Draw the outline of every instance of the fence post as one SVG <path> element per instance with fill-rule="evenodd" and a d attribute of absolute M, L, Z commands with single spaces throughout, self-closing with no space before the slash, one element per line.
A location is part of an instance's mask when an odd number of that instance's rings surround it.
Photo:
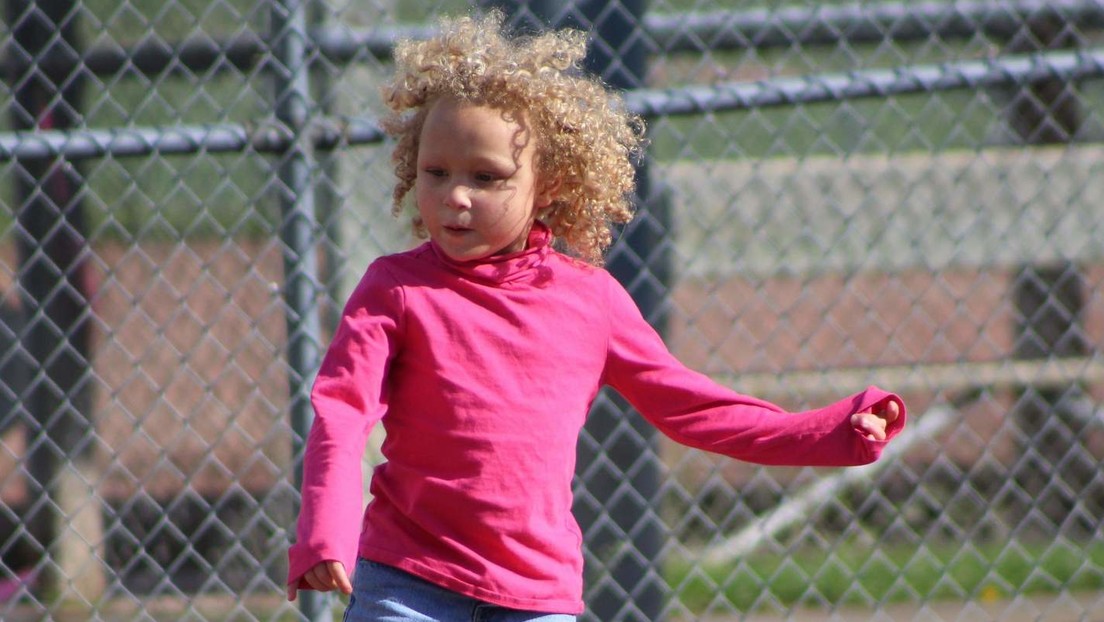
<path fill-rule="evenodd" d="M 1020 458 L 1015 467 L 1014 480 L 1025 496 L 1011 509 L 1024 517 L 1025 525 L 1031 517 L 1044 518 L 1046 522 L 1036 525 L 1048 538 L 1062 532 L 1068 535 L 1085 535 L 1083 527 L 1075 520 L 1070 522 L 1071 512 L 1095 478 L 1097 466 L 1067 459 L 1071 452 L 1079 451 L 1091 456 L 1090 451 L 1082 446 L 1082 430 L 1087 422 L 1076 412 L 1075 401 L 1083 395 L 1084 387 L 1072 383 L 1068 386 L 1027 387 L 1017 395 L 1015 411 L 1016 423 L 1020 430 Z M 1013 296 L 1018 322 L 1013 354 L 1017 359 L 1043 360 L 1064 357 L 1080 357 L 1088 354 L 1088 339 L 1080 323 L 1085 301 L 1085 284 L 1077 266 L 1071 262 L 1061 261 L 1051 264 L 1031 264 L 1022 266 L 1014 279 Z M 1093 526 L 1087 526 L 1089 536 L 1096 530 Z"/>
<path fill-rule="evenodd" d="M 658 622 L 667 596 L 667 587 L 660 570 L 665 529 L 659 516 L 660 472 L 658 433 L 617 396 L 603 393 L 590 414 L 578 450 L 576 473 L 578 482 L 575 510 L 585 537 L 588 589 L 587 618 L 606 622 L 623 621 Z M 576 27 L 594 34 L 585 67 L 615 89 L 629 90 L 644 87 L 648 52 L 643 29 L 646 0 L 620 0 L 615 11 L 605 0 L 491 0 L 483 4 L 504 8 L 517 28 Z M 651 182 L 646 161 L 637 166 L 638 212 L 609 255 L 608 269 L 628 289 L 644 315 L 662 335 L 666 324 L 665 301 L 670 285 L 670 260 L 666 241 L 671 224 L 667 206 Z"/>
<path fill-rule="evenodd" d="M 660 466 L 659 433 L 618 396 L 610 394 L 598 401 L 587 422 L 586 431 L 596 444 L 580 443 L 577 471 L 583 484 L 595 498 L 605 501 L 606 518 L 587 514 L 583 500 L 576 504 L 589 550 L 590 577 L 604 570 L 609 580 L 598 589 L 592 589 L 588 606 L 592 618 L 600 621 L 659 622 L 668 596 L 667 584 L 662 574 L 662 551 L 667 532 L 660 515 Z M 650 176 L 647 159 L 637 166 L 637 216 L 623 231 L 608 258 L 607 268 L 629 291 L 645 317 L 662 336 L 667 326 L 666 300 L 672 283 L 668 240 L 672 226 L 667 203 Z M 615 89 L 630 90 L 645 87 L 648 51 L 643 25 L 646 9 L 646 0 L 620 0 L 620 10 L 610 11 L 607 1 L 579 0 L 578 9 L 596 36 L 587 59 L 588 68 Z M 598 474 L 611 467 L 616 474 L 612 481 Z"/>
<path fill-rule="evenodd" d="M 278 0 L 272 4 L 272 39 L 274 43 L 274 75 L 276 116 L 293 138 L 287 151 L 279 154 L 280 161 L 278 174 L 282 183 L 281 202 L 281 239 L 283 243 L 285 281 L 284 294 L 287 317 L 287 348 L 293 452 L 293 470 L 296 489 L 301 489 L 303 449 L 313 418 L 310 396 L 311 384 L 320 361 L 321 324 L 318 298 L 325 291 L 320 281 L 317 251 L 319 236 L 312 183 L 314 160 L 308 131 L 310 118 L 314 114 L 309 79 L 309 55 L 306 0 Z M 332 600 L 329 594 L 304 590 L 299 596 L 300 610 L 307 619 L 317 622 L 330 621 Z"/>
<path fill-rule="evenodd" d="M 1021 434 L 1020 458 L 1013 478 L 1028 498 L 1027 503 L 1052 524 L 1039 526 L 1045 531 L 1060 530 L 1093 475 L 1092 470 L 1079 469 L 1075 461 L 1063 472 L 1057 468 L 1066 461 L 1066 455 L 1080 445 L 1081 422 L 1071 415 L 1071 404 L 1084 388 L 1073 385 L 1065 387 L 1027 387 L 1017 397 L 1015 419 Z M 1067 261 L 1021 265 L 1014 278 L 1012 295 L 1018 322 L 1013 354 L 1015 358 L 1040 360 L 1058 357 L 1083 356 L 1088 352 L 1087 339 L 1079 323 L 1084 305 L 1084 285 L 1077 266 Z M 1013 97 L 1009 122 L 1017 140 L 1024 145 L 1069 144 L 1077 139 L 1083 120 L 1082 106 L 1072 85 L 1060 79 L 1045 79 L 1021 85 Z M 1047 14 L 1030 18 L 1025 27 L 1008 44 L 1011 53 L 1035 53 L 1056 49 L 1081 47 L 1083 38 L 1058 14 Z M 1029 508 L 1017 508 L 1025 517 L 1034 515 Z"/>
<path fill-rule="evenodd" d="M 1054 77 L 1020 85 L 1018 90 L 1012 94 L 1009 123 L 1019 140 L 1027 144 L 1060 144 L 1074 141 L 1080 132 L 1084 115 L 1076 90 L 1066 81 Z M 1029 19 L 1023 29 L 1014 36 L 1006 47 L 1011 54 L 1036 53 L 1065 48 L 1079 48 L 1084 46 L 1083 37 L 1065 20 L 1056 13 L 1036 16 Z"/>
<path fill-rule="evenodd" d="M 95 435 L 91 418 L 90 323 L 86 257 L 88 253 L 80 192 L 84 179 L 71 163 L 61 158 L 19 159 L 15 187 L 20 265 L 18 276 L 26 319 L 21 341 L 32 362 L 23 401 L 27 414 L 27 458 L 31 504 L 25 521 L 39 548 L 53 563 L 43 564 L 39 594 L 45 599 L 65 598 L 93 604 L 102 594 L 106 582 L 102 564 L 103 514 L 93 486 L 99 479 L 94 467 Z M 80 125 L 81 47 L 78 37 L 79 2 L 72 0 L 9 0 L 7 16 L 15 46 L 8 50 L 7 79 L 12 86 L 15 104 L 9 115 L 16 130 L 73 128 Z"/>

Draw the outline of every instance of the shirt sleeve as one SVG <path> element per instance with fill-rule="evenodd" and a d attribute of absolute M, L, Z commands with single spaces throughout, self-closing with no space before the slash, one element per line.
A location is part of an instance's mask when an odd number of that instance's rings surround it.
<path fill-rule="evenodd" d="M 822 408 L 792 414 L 768 401 L 740 394 L 685 366 L 671 354 L 659 335 L 643 318 L 630 295 L 610 277 L 609 296 L 610 333 L 605 381 L 634 406 L 648 421 L 673 440 L 688 446 L 759 464 L 784 466 L 845 466 L 866 464 L 877 460 L 888 441 L 900 432 L 906 421 L 905 405 L 897 395 L 873 387 Z M 850 421 L 851 415 L 888 400 L 897 401 L 900 417 L 889 425 L 886 441 L 871 440 L 854 428 Z"/>
<path fill-rule="evenodd" d="M 315 415 L 305 447 L 300 509 L 295 542 L 289 549 L 288 583 L 309 590 L 302 577 L 309 569 L 325 559 L 343 562 L 347 573 L 353 571 L 362 519 L 363 489 L 361 462 L 369 434 L 386 410 L 387 398 L 386 374 L 390 363 L 396 354 L 402 307 L 402 290 L 378 262 L 371 265 L 347 303 L 337 330 L 322 362 L 312 388 L 311 399 Z"/>

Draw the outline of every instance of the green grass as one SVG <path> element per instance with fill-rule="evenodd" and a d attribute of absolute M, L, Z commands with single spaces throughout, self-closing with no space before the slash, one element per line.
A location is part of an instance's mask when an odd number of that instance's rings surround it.
<path fill-rule="evenodd" d="M 760 554 L 729 565 L 707 567 L 694 565 L 688 561 L 670 561 L 666 573 L 673 592 L 691 611 L 701 612 L 720 599 L 741 611 L 751 611 L 775 601 L 784 605 L 881 603 L 915 600 L 990 600 L 1022 594 L 1104 589 L 1104 541 L 1086 545 L 1055 542 L 995 543 L 976 546 L 951 543 L 919 547 L 909 546 L 847 544 L 830 550 L 806 548 L 787 554 Z"/>
<path fill-rule="evenodd" d="M 739 611 L 753 611 L 767 605 L 795 606 L 832 604 L 836 605 L 949 600 L 989 601 L 1024 595 L 1104 589 L 1104 543 L 1041 542 L 974 545 L 950 542 L 918 546 L 848 542 L 829 549 L 806 547 L 787 554 L 761 553 L 732 564 L 707 567 L 694 560 L 669 561 L 664 569 L 673 594 L 693 613 L 699 614 L 722 602 Z M 105 620 L 130 620 L 139 606 L 153 620 L 174 620 L 189 611 L 207 620 L 297 620 L 296 606 L 285 603 L 280 593 L 266 592 L 239 601 L 237 596 L 203 596 L 191 600 L 167 599 L 139 604 L 128 598 L 97 606 L 98 615 Z M 87 619 L 88 606 L 58 604 L 51 615 L 61 621 Z M 335 616 L 340 616 L 343 598 L 335 600 Z"/>

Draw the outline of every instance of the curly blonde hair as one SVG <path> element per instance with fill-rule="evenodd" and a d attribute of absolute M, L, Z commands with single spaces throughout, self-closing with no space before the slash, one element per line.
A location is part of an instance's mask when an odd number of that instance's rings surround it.
<path fill-rule="evenodd" d="M 452 98 L 522 115 L 535 128 L 537 172 L 541 179 L 558 181 L 552 204 L 538 215 L 569 253 L 597 266 L 612 240 L 611 225 L 631 221 L 634 165 L 643 148 L 643 121 L 627 110 L 620 96 L 579 68 L 586 51 L 586 34 L 569 29 L 513 38 L 504 33 L 504 16 L 497 9 L 483 16 L 441 20 L 437 35 L 427 40 L 399 42 L 394 53 L 396 76 L 380 90 L 384 101 L 393 113 L 381 123 L 384 131 L 397 140 L 392 157 L 398 179 L 393 194 L 393 213 L 401 214 L 404 199 L 415 185 L 420 134 L 429 108 L 441 98 Z M 415 217 L 415 232 L 426 237 L 420 221 Z"/>

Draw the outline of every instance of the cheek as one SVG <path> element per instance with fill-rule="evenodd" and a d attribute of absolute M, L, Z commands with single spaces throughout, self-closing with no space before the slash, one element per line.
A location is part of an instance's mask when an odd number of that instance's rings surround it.
<path fill-rule="evenodd" d="M 422 211 L 432 205 L 434 201 L 434 195 L 431 189 L 424 184 L 416 184 L 408 196 L 416 209 Z"/>

